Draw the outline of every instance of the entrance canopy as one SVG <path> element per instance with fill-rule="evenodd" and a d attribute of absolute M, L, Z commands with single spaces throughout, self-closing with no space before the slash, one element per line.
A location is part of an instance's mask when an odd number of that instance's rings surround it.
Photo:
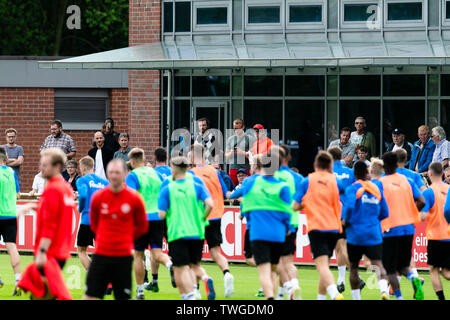
<path fill-rule="evenodd" d="M 424 39 L 424 40 L 385 42 L 333 42 L 325 41 L 319 42 L 289 43 L 266 43 L 256 44 L 233 41 L 217 43 L 200 44 L 168 42 L 158 42 L 108 51 L 55 61 L 39 61 L 39 67 L 53 69 L 160 69 L 225 68 L 245 68 L 300 67 L 397 66 L 415 65 L 420 66 L 433 66 L 450 65 L 450 41 Z"/>

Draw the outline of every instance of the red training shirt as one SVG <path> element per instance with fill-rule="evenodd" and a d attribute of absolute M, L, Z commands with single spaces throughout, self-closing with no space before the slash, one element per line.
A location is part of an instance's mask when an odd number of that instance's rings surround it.
<path fill-rule="evenodd" d="M 143 200 L 140 194 L 136 191 L 129 188 L 124 184 L 124 188 L 120 192 L 116 193 L 112 192 L 109 186 L 96 192 L 91 200 L 90 219 L 90 226 L 95 235 L 95 253 L 99 255 L 110 256 L 127 256 L 132 255 L 132 250 L 134 247 L 134 240 L 146 233 L 148 229 L 148 223 Z"/>
<path fill-rule="evenodd" d="M 70 258 L 70 254 L 72 230 L 73 216 L 76 205 L 72 187 L 66 182 L 62 176 L 56 176 L 49 180 L 38 203 L 37 210 L 36 234 L 35 239 L 35 256 L 38 252 L 41 238 L 47 238 L 51 239 L 51 244 L 46 254 L 60 260 L 65 260 Z"/>

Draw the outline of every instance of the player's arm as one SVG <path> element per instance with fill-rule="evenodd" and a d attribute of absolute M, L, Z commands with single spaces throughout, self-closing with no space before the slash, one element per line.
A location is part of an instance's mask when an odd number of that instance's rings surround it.
<path fill-rule="evenodd" d="M 293 197 L 293 210 L 295 211 L 299 211 L 304 209 L 303 198 L 305 195 L 307 191 L 309 186 L 309 182 L 308 178 L 305 178 L 301 183 L 298 190 L 296 190 L 296 192 Z"/>
<path fill-rule="evenodd" d="M 450 199 L 449 201 L 450 195 L 449 197 L 450 193 L 450 191 L 447 195 L 444 207 L 444 215 L 448 223 L 450 223 Z"/>
<path fill-rule="evenodd" d="M 211 196 L 208 190 L 204 184 L 195 183 L 195 188 L 197 196 L 197 199 L 203 201 L 205 208 L 203 219 L 206 220 L 214 206 L 214 204 Z"/>
<path fill-rule="evenodd" d="M 98 225 L 99 214 L 100 210 L 99 205 L 98 192 L 96 195 L 95 192 L 91 200 L 90 210 L 89 213 L 90 227 L 94 234 L 96 233 Z"/>
<path fill-rule="evenodd" d="M 221 175 L 220 176 L 220 172 L 216 169 L 216 171 L 221 187 L 223 194 L 224 199 L 227 199 L 231 193 L 228 189 Z"/>
<path fill-rule="evenodd" d="M 125 179 L 125 182 L 127 186 L 135 190 L 139 190 L 140 189 L 140 185 L 136 175 L 134 172 L 130 172 Z"/>
<path fill-rule="evenodd" d="M 158 215 L 160 219 L 165 219 L 167 215 L 167 212 L 170 206 L 170 201 L 168 184 L 161 186 L 161 187 L 158 198 Z"/>
<path fill-rule="evenodd" d="M 425 205 L 420 212 L 420 217 L 421 221 L 427 220 L 426 219 L 427 217 L 430 209 L 434 206 L 435 199 L 433 190 L 431 189 L 426 189 L 423 193 L 423 195 L 425 199 L 426 204 Z"/>
<path fill-rule="evenodd" d="M 286 203 L 287 204 L 292 204 L 292 199 L 289 187 L 287 186 L 286 186 L 282 188 L 280 192 L 280 200 Z M 291 213 L 287 212 L 283 212 L 282 215 L 282 221 L 285 225 L 286 226 L 287 234 L 291 233 L 289 231 L 289 230 L 291 226 L 291 220 L 292 218 Z"/>
<path fill-rule="evenodd" d="M 79 205 L 78 206 L 78 210 L 80 213 L 85 209 L 87 196 L 87 188 L 86 184 L 79 180 L 81 180 L 82 179 L 78 179 L 76 182 L 77 189 L 78 191 L 78 201 Z"/>
<path fill-rule="evenodd" d="M 17 176 L 14 170 L 13 173 L 15 182 L 16 194 L 17 199 L 20 199 L 20 187 Z"/>
<path fill-rule="evenodd" d="M 414 182 L 410 179 L 408 179 L 408 183 L 409 182 L 412 189 L 415 204 L 418 210 L 421 211 L 423 207 L 424 207 L 426 203 L 425 199 L 420 191 Z"/>
<path fill-rule="evenodd" d="M 351 215 L 355 207 L 356 201 L 356 195 L 355 191 L 353 187 L 349 187 L 346 191 L 345 196 L 345 200 L 343 204 L 343 207 L 341 219 L 343 226 L 347 226 L 349 225 L 348 221 L 350 221 L 351 217 Z"/>

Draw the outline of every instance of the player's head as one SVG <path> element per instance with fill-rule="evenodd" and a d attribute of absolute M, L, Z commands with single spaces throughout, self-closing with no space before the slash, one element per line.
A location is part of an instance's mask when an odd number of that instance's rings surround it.
<path fill-rule="evenodd" d="M 382 176 L 384 168 L 383 161 L 378 158 L 372 157 L 371 159 L 371 163 L 369 167 L 369 173 L 372 179 L 378 179 Z"/>
<path fill-rule="evenodd" d="M 190 159 L 191 163 L 195 165 L 198 164 L 203 164 L 205 160 L 205 152 L 206 150 L 204 146 L 196 143 L 191 145 L 190 155 Z"/>
<path fill-rule="evenodd" d="M 406 163 L 407 159 L 407 154 L 406 150 L 402 149 L 397 149 L 395 152 L 397 156 L 397 162 L 398 164 L 402 164 Z"/>
<path fill-rule="evenodd" d="M 354 171 L 354 175 L 357 180 L 367 180 L 368 174 L 369 174 L 367 166 L 365 162 L 360 160 L 356 162 L 353 167 Z"/>
<path fill-rule="evenodd" d="M 397 164 L 398 162 L 398 158 L 396 153 L 394 152 L 387 152 L 382 155 L 382 157 L 384 170 L 386 174 L 391 175 L 389 174 L 394 174 L 398 166 Z"/>
<path fill-rule="evenodd" d="M 271 176 L 279 169 L 280 163 L 280 147 L 276 146 L 272 146 L 268 151 L 267 153 L 261 155 L 257 162 L 257 166 L 263 175 Z"/>
<path fill-rule="evenodd" d="M 333 161 L 338 161 L 342 159 L 342 149 L 336 146 L 335 147 L 331 147 L 327 149 L 327 153 L 328 151 L 331 155 L 333 159 Z"/>
<path fill-rule="evenodd" d="M 93 158 L 89 156 L 85 156 L 79 160 L 79 167 L 81 175 L 83 176 L 94 172 L 94 163 L 95 163 Z"/>
<path fill-rule="evenodd" d="M 186 157 L 180 156 L 176 156 L 178 157 L 173 157 L 170 162 L 170 166 L 172 171 L 172 176 L 175 176 L 181 174 L 185 174 L 189 167 L 189 161 Z"/>
<path fill-rule="evenodd" d="M 256 174 L 260 174 L 260 170 L 258 165 L 261 161 L 261 154 L 257 154 L 253 156 L 252 156 L 249 162 L 250 164 L 250 173 L 251 175 Z"/>
<path fill-rule="evenodd" d="M 443 167 L 441 162 L 433 162 L 429 165 L 428 174 L 430 178 L 435 178 L 441 180 L 442 180 L 443 172 Z"/>
<path fill-rule="evenodd" d="M 154 154 L 156 162 L 162 163 L 166 163 L 167 159 L 167 153 L 166 149 L 162 147 L 159 147 L 155 149 Z"/>
<path fill-rule="evenodd" d="M 290 162 L 292 158 L 291 155 L 291 151 L 288 145 L 284 144 L 283 144 L 281 145 L 280 146 L 281 152 L 280 152 L 282 164 L 286 165 Z"/>
<path fill-rule="evenodd" d="M 123 184 L 125 180 L 125 178 L 127 174 L 127 170 L 126 163 L 122 159 L 116 158 L 115 158 L 108 163 L 106 173 L 107 178 L 111 185 L 112 190 L 113 189 L 120 189 Z"/>
<path fill-rule="evenodd" d="M 0 146 L 0 164 L 4 165 L 6 162 L 8 158 L 6 150 L 3 146 Z"/>
<path fill-rule="evenodd" d="M 129 160 L 131 165 L 134 169 L 145 165 L 145 154 L 143 149 L 139 148 L 133 148 L 128 154 Z"/>
<path fill-rule="evenodd" d="M 67 160 L 65 153 L 59 148 L 49 148 L 41 151 L 40 167 L 42 174 L 43 178 L 50 179 L 60 174 Z"/>
<path fill-rule="evenodd" d="M 315 158 L 314 165 L 314 169 L 317 171 L 327 171 L 332 172 L 332 167 L 333 159 L 330 153 L 322 150 L 320 151 L 319 151 Z"/>

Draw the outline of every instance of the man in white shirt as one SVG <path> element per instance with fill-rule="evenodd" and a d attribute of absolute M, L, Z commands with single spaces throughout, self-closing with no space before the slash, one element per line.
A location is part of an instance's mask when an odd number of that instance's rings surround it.
<path fill-rule="evenodd" d="M 93 158 L 95 162 L 94 173 L 98 176 L 106 180 L 106 167 L 113 158 L 114 152 L 105 145 L 105 140 L 104 136 L 102 132 L 99 131 L 95 133 L 94 138 L 95 146 L 88 151 L 88 155 Z"/>

